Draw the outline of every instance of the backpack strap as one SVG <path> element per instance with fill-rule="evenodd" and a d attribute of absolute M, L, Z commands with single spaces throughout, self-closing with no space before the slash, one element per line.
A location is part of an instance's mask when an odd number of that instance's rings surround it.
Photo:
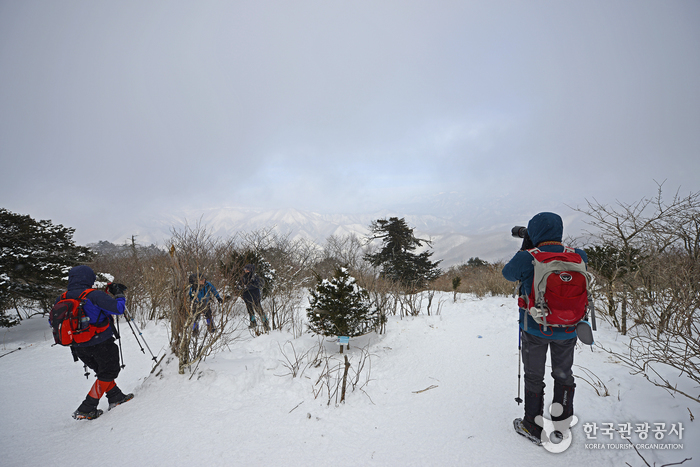
<path fill-rule="evenodd" d="M 80 300 L 84 300 L 88 294 L 97 289 L 91 288 L 84 290 L 80 295 L 78 299 Z"/>
<path fill-rule="evenodd" d="M 105 331 L 110 327 L 110 321 L 107 317 L 105 320 L 101 321 L 96 324 L 91 324 L 89 325 L 91 329 L 94 329 L 94 334 L 99 334 Z M 85 300 L 88 294 L 95 290 L 94 288 L 90 288 L 83 291 L 79 297 L 79 300 Z M 102 312 L 97 317 L 101 316 Z M 105 324 L 99 325 L 104 322 Z"/>

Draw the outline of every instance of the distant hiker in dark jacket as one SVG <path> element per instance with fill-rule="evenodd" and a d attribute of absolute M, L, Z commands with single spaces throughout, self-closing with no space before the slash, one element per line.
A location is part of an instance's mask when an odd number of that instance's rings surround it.
<path fill-rule="evenodd" d="M 244 267 L 244 274 L 238 282 L 238 287 L 241 292 L 241 297 L 245 303 L 250 319 L 250 327 L 257 327 L 256 312 L 261 317 L 263 326 L 265 331 L 269 331 L 269 325 L 267 317 L 264 312 L 261 305 L 261 294 L 262 282 L 259 276 L 255 272 L 255 265 L 249 264 Z"/>
<path fill-rule="evenodd" d="M 524 418 L 514 420 L 514 428 L 521 434 L 536 442 L 541 439 L 542 427 L 535 422 L 536 417 L 543 414 L 545 367 L 548 349 L 550 349 L 552 374 L 554 380 L 553 401 L 562 405 L 563 413 L 559 416 L 552 416 L 553 421 L 565 420 L 573 414 L 573 401 L 575 384 L 572 369 L 575 346 L 577 339 L 575 327 L 543 327 L 536 322 L 525 309 L 519 308 L 522 346 L 522 359 L 524 367 L 525 396 L 524 401 Z M 527 232 L 533 246 L 547 252 L 562 252 L 563 224 L 561 217 L 555 213 L 543 212 L 534 216 L 528 223 Z M 503 269 L 502 274 L 508 281 L 520 281 L 520 294 L 528 296 L 531 290 L 534 275 L 533 256 L 524 249 L 516 253 Z M 575 249 L 585 263 L 589 262 L 586 253 L 580 249 Z"/>
<path fill-rule="evenodd" d="M 83 402 L 73 414 L 74 419 L 93 419 L 99 417 L 104 411 L 97 409 L 100 398 L 106 393 L 110 409 L 133 398 L 133 394 L 123 394 L 116 384 L 115 380 L 120 371 L 119 351 L 114 338 L 115 332 L 112 315 L 123 315 L 125 308 L 124 285 L 113 283 L 108 286 L 109 293 L 99 290 L 93 290 L 86 295 L 83 308 L 90 321 L 91 325 L 101 328 L 108 325 L 104 331 L 98 333 L 87 342 L 70 344 L 74 358 L 81 360 L 88 367 L 95 372 L 97 379 Z M 75 266 L 69 272 L 69 280 L 66 294 L 66 298 L 76 299 L 87 289 L 91 289 L 97 276 L 89 266 Z"/>
<path fill-rule="evenodd" d="M 192 305 L 191 311 L 195 316 L 193 327 L 193 332 L 196 336 L 199 331 L 199 326 L 198 321 L 200 316 L 204 314 L 206 321 L 208 332 L 214 332 L 215 328 L 210 304 L 210 300 L 214 298 L 221 304 L 223 301 L 213 284 L 207 280 L 202 274 L 192 274 L 189 278 L 190 287 L 188 295 Z"/>

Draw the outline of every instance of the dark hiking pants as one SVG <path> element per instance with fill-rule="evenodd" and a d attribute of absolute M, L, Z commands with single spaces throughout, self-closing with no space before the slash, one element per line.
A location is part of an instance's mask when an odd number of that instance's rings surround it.
<path fill-rule="evenodd" d="M 101 343 L 93 346 L 79 347 L 73 347 L 76 356 L 92 370 L 96 373 L 97 379 L 107 382 L 112 381 L 117 378 L 120 371 L 119 349 L 113 337 Z"/>
<path fill-rule="evenodd" d="M 522 347 L 522 358 L 524 369 L 525 390 L 537 394 L 542 394 L 545 386 L 544 380 L 547 356 L 547 350 L 550 349 L 550 361 L 552 369 L 551 375 L 558 386 L 574 386 L 574 379 L 572 370 L 575 346 L 577 339 L 555 340 L 537 336 L 521 331 Z"/>

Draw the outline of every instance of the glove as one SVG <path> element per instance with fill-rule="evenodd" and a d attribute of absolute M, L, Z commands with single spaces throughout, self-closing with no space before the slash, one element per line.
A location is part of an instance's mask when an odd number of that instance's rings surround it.
<path fill-rule="evenodd" d="M 529 236 L 527 232 L 526 232 L 521 246 L 521 250 L 528 250 L 534 248 L 535 248 L 535 246 Z"/>
<path fill-rule="evenodd" d="M 221 297 L 217 297 L 218 302 L 221 303 L 223 302 L 223 299 Z"/>
<path fill-rule="evenodd" d="M 107 291 L 115 298 L 125 297 L 124 292 L 127 288 L 128 287 L 124 285 L 119 283 L 109 283 L 107 286 Z"/>

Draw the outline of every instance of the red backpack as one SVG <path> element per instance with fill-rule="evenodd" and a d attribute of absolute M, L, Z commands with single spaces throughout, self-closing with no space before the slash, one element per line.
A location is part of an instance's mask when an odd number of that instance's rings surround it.
<path fill-rule="evenodd" d="M 66 298 L 67 291 L 63 293 L 60 299 L 51 309 L 50 314 L 49 321 L 51 325 L 55 343 L 65 346 L 68 346 L 74 343 L 83 343 L 88 341 L 97 334 L 106 330 L 109 326 L 109 322 L 105 325 L 100 327 L 89 324 L 89 317 L 84 313 L 83 305 L 87 295 L 95 289 L 87 289 L 80 294 L 79 299 L 72 299 Z"/>
<path fill-rule="evenodd" d="M 585 317 L 589 301 L 589 291 L 592 280 L 591 274 L 587 272 L 586 265 L 579 254 L 569 247 L 564 247 L 564 252 L 547 252 L 541 251 L 537 248 L 526 250 L 533 256 L 534 276 L 532 287 L 529 296 L 519 296 L 519 306 L 527 310 L 537 323 L 544 326 L 563 327 L 574 326 Z"/>

